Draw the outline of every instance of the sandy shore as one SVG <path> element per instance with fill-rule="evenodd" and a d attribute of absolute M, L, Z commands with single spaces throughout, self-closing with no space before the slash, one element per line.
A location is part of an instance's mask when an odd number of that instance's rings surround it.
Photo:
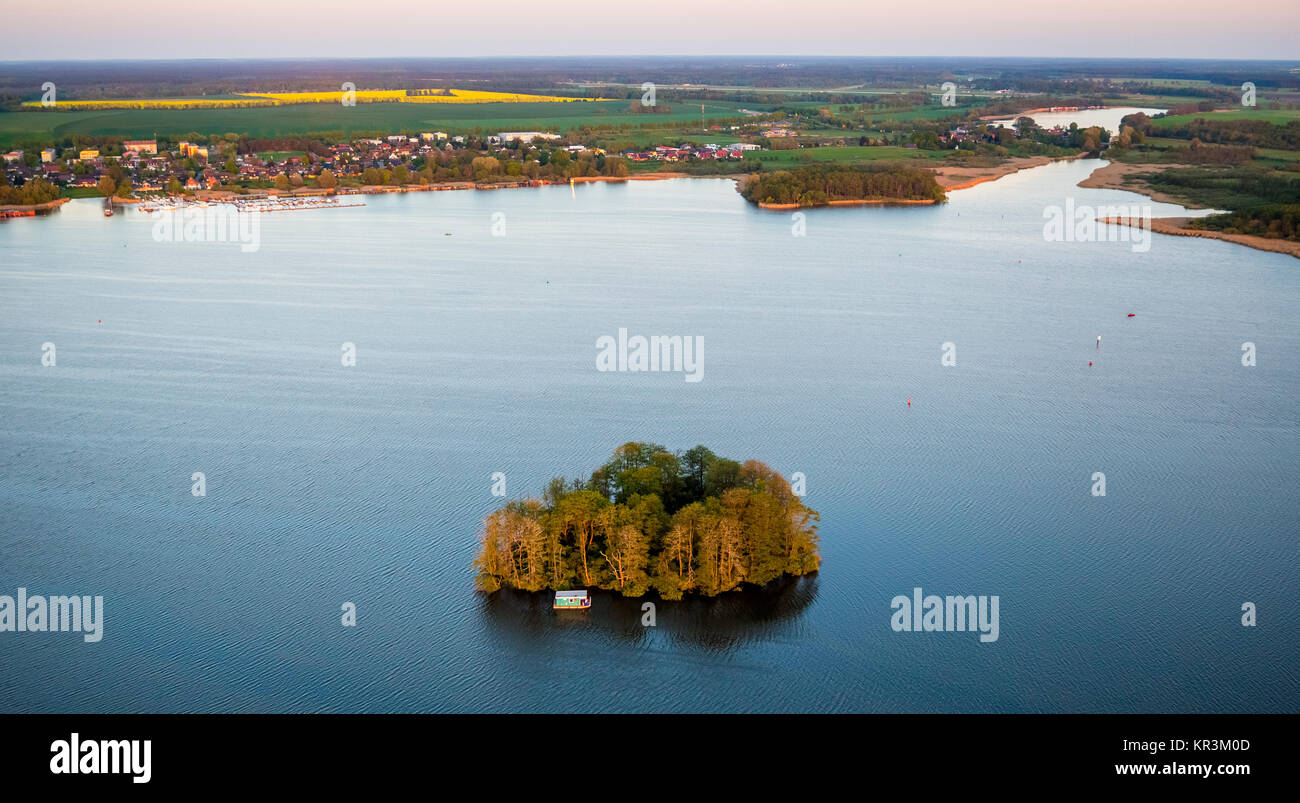
<path fill-rule="evenodd" d="M 1168 217 L 1166 218 L 1153 218 L 1150 223 L 1151 230 L 1156 233 L 1177 236 L 1186 236 L 1220 240 L 1265 251 L 1286 254 L 1300 259 L 1300 242 L 1249 235 L 1227 233 L 1209 230 L 1192 229 L 1185 227 L 1192 218 L 1182 217 Z M 1103 222 L 1122 225 L 1142 225 L 1142 221 L 1125 218 L 1103 218 Z"/>
<path fill-rule="evenodd" d="M 771 210 L 793 210 L 803 208 L 815 208 L 819 206 L 861 206 L 884 205 L 932 205 L 937 201 L 926 199 L 917 200 L 911 199 L 865 199 L 863 200 L 835 200 L 812 207 L 802 207 L 796 203 L 785 204 L 767 203 L 758 203 L 759 208 Z"/>
<path fill-rule="evenodd" d="M 1113 161 L 1095 171 L 1076 186 L 1087 188 L 1111 189 L 1135 192 L 1145 195 L 1157 202 L 1175 204 L 1194 209 L 1207 207 L 1186 202 L 1151 188 L 1148 183 L 1136 177 L 1144 174 L 1157 173 L 1167 169 L 1192 167 L 1184 164 L 1132 164 Z"/>
<path fill-rule="evenodd" d="M 945 166 L 932 169 L 940 186 L 946 191 L 955 191 L 970 188 L 1023 170 L 1048 164 L 1058 161 L 1066 161 L 1080 158 L 1085 154 L 1081 153 L 1072 156 L 1062 157 L 1037 156 L 1031 157 L 1015 157 L 997 165 L 980 167 L 970 166 Z"/>

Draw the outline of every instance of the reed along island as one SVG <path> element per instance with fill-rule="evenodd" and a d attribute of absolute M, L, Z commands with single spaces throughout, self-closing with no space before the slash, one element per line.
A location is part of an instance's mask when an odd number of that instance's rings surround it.
<path fill-rule="evenodd" d="M 665 599 L 677 600 L 688 594 L 713 596 L 748 585 L 763 586 L 782 577 L 805 575 L 819 570 L 817 512 L 803 505 L 785 478 L 758 460 L 741 462 L 719 457 L 703 445 L 675 454 L 656 444 L 633 442 L 617 448 L 611 459 L 584 480 L 553 479 L 541 497 L 512 501 L 486 518 L 481 552 L 475 561 L 478 587 L 491 594 L 504 586 L 533 592 L 584 587 L 605 589 L 631 598 L 655 592 Z"/>

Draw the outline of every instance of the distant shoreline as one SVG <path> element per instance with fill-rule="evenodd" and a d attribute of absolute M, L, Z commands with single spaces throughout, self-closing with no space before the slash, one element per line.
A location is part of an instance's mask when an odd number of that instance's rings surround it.
<path fill-rule="evenodd" d="M 1013 157 L 1001 164 L 987 167 L 945 166 L 934 169 L 936 179 L 945 192 L 957 191 L 971 188 L 1027 169 L 1044 166 L 1055 162 L 1076 160 L 1084 157 L 1084 152 L 1071 155 L 1054 157 L 1048 156 Z"/>
<path fill-rule="evenodd" d="M 63 197 L 39 204 L 15 205 L 0 205 L 0 218 L 19 217 L 30 217 L 51 211 L 74 199 Z"/>
<path fill-rule="evenodd" d="M 1300 242 L 1282 239 L 1269 238 L 1253 235 L 1236 234 L 1205 229 L 1192 229 L 1185 226 L 1194 218 L 1182 217 L 1166 217 L 1150 219 L 1150 230 L 1156 233 L 1175 236 L 1197 237 L 1224 241 L 1264 251 L 1285 254 L 1300 259 Z M 1144 227 L 1143 221 L 1126 218 L 1107 217 L 1099 220 L 1103 223 Z"/>
<path fill-rule="evenodd" d="M 242 194 L 224 190 L 199 190 L 192 198 L 197 201 L 222 201 L 242 198 L 336 196 L 467 190 L 489 190 L 585 183 L 670 180 L 680 178 L 728 179 L 739 182 L 752 174 L 704 175 L 666 171 L 627 175 L 575 177 L 569 181 L 528 180 L 490 184 L 459 182 L 405 186 L 373 185 L 335 189 L 304 188 L 296 191 L 267 190 Z M 1085 156 L 1081 153 L 1064 157 L 1016 157 L 1000 165 L 988 167 L 947 166 L 933 169 L 938 183 L 947 192 L 964 190 L 1028 169 L 1060 161 L 1071 161 Z M 1300 243 L 1257 236 L 1187 228 L 1188 217 L 1152 218 L 1150 230 L 1161 234 L 1215 239 L 1256 249 L 1300 258 Z M 1185 203 L 1148 187 L 1124 184 L 1124 178 L 1137 172 L 1147 172 L 1181 165 L 1136 165 L 1111 161 L 1078 183 L 1078 187 L 1123 190 L 1145 196 L 1156 202 L 1176 204 L 1191 208 L 1205 208 Z M 792 204 L 758 203 L 757 207 L 774 212 L 823 207 L 934 205 L 936 201 L 929 199 L 883 199 L 837 200 L 809 207 Z M 52 211 L 73 199 L 61 198 L 43 204 L 0 206 L 0 218 L 29 217 Z M 140 203 L 138 198 L 125 199 L 112 198 L 115 205 Z M 1107 219 L 1102 222 L 1128 225 L 1127 219 Z"/>

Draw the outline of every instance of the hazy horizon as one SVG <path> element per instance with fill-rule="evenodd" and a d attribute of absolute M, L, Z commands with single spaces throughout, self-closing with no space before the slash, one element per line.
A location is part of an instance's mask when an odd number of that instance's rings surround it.
<path fill-rule="evenodd" d="M 794 9 L 775 0 L 753 0 L 743 5 L 708 6 L 683 0 L 664 0 L 641 12 L 590 0 L 573 0 L 556 10 L 510 0 L 475 8 L 431 7 L 408 0 L 391 0 L 372 15 L 358 14 L 353 6 L 335 2 L 229 0 L 218 12 L 156 34 L 142 27 L 140 17 L 109 11 L 86 0 L 72 0 L 59 6 L 58 17 L 79 22 L 57 38 L 41 35 L 57 20 L 46 8 L 13 7 L 6 14 L 9 31 L 20 33 L 7 43 L 4 61 L 205 59 L 601 57 L 629 53 L 693 57 L 768 54 L 801 57 L 933 58 L 940 57 L 1108 58 L 1295 60 L 1300 6 L 1292 0 L 1262 0 L 1245 13 L 1211 0 L 1133 6 L 1121 0 L 1097 0 L 1085 14 L 1066 6 L 1030 8 L 1006 2 L 976 6 L 940 0 L 922 12 L 911 6 L 843 0 L 808 0 Z M 372 36 L 356 32 L 373 21 Z M 701 20 L 699 11 L 717 12 Z M 661 31 L 667 20 L 672 33 Z"/>
<path fill-rule="evenodd" d="M 1031 54 L 1017 55 L 969 53 L 936 55 L 920 53 L 905 55 L 830 53 L 822 54 L 800 53 L 591 53 L 447 55 L 405 54 L 366 55 L 314 54 L 234 57 L 226 56 L 122 56 L 3 59 L 0 64 L 89 63 L 113 62 L 120 63 L 157 62 L 161 63 L 238 61 L 259 62 L 304 62 L 438 60 L 481 61 L 496 59 L 525 60 L 547 60 L 588 59 L 599 60 L 675 58 L 729 59 L 870 60 L 906 60 L 927 61 L 947 58 L 957 62 L 977 60 L 1000 61 L 1106 61 L 1139 63 L 1148 61 L 1225 62 L 1271 62 L 1300 64 L 1300 55 L 1295 58 L 1256 56 L 1225 57 L 1221 56 L 1148 56 L 1138 57 Z"/>

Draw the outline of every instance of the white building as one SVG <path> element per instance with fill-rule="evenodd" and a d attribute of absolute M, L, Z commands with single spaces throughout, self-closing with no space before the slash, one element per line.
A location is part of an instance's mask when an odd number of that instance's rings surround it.
<path fill-rule="evenodd" d="M 497 134 L 500 142 L 507 143 L 513 140 L 518 140 L 524 143 L 529 143 L 538 138 L 545 140 L 557 140 L 561 137 L 557 134 L 535 131 L 504 131 Z"/>

